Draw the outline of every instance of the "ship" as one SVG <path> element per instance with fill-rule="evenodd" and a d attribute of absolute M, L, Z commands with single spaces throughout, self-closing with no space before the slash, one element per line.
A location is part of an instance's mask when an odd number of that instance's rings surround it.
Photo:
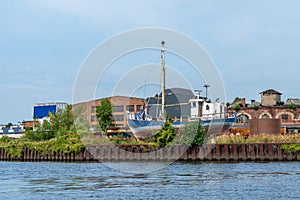
<path fill-rule="evenodd" d="M 184 127 L 185 124 L 195 122 L 200 123 L 207 133 L 207 135 L 216 135 L 221 133 L 227 130 L 235 123 L 236 119 L 235 113 L 228 114 L 226 108 L 226 104 L 217 99 L 213 102 L 207 98 L 207 90 L 208 84 L 203 85 L 206 89 L 206 97 L 201 97 L 200 94 L 201 90 L 195 90 L 195 96 L 189 100 L 190 110 L 190 115 L 187 119 L 177 118 L 173 120 L 173 126 L 175 129 L 177 131 Z M 165 43 L 163 40 L 161 43 L 162 47 L 161 52 L 161 64 L 162 68 L 161 77 L 162 75 L 161 82 L 162 87 L 161 96 L 161 108 L 160 112 L 159 117 L 153 118 L 148 113 L 147 108 L 147 104 L 143 110 L 135 114 L 130 114 L 128 111 L 126 115 L 128 127 L 129 127 L 135 137 L 139 140 L 147 139 L 152 137 L 156 132 L 160 130 L 165 123 L 167 114 L 165 110 L 165 90 L 165 49 L 164 47 Z"/>

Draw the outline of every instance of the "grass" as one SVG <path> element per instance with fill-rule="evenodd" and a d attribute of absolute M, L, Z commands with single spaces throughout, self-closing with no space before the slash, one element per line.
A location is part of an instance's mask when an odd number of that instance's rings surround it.
<path fill-rule="evenodd" d="M 23 155 L 25 147 L 31 149 L 29 150 L 34 150 L 36 149 L 41 155 L 50 154 L 48 153 L 53 154 L 54 152 L 69 153 L 73 152 L 74 153 L 79 153 L 84 147 L 84 146 L 78 134 L 67 134 L 47 140 L 39 141 L 31 141 L 27 139 L 29 138 L 23 137 L 19 139 L 11 139 L 7 137 L 2 137 L 0 140 L 0 148 L 4 148 L 7 153 L 13 157 L 20 157 Z"/>
<path fill-rule="evenodd" d="M 240 136 L 238 135 L 229 134 L 226 134 L 219 136 L 216 141 L 217 144 L 228 143 L 228 144 L 239 143 L 300 143 L 300 134 L 290 135 L 275 135 L 267 134 L 255 135 L 251 135 L 247 137 Z"/>
<path fill-rule="evenodd" d="M 70 133 L 66 133 L 66 134 L 52 138 L 53 139 L 38 141 L 33 141 L 25 137 L 18 139 L 12 139 L 5 136 L 0 139 L 0 148 L 4 148 L 8 154 L 14 157 L 21 157 L 24 153 L 25 146 L 31 150 L 37 150 L 41 155 L 52 154 L 56 152 L 67 153 L 79 153 L 85 146 L 92 145 L 147 145 L 155 147 L 155 143 L 148 142 L 144 141 L 139 141 L 134 138 L 129 138 L 125 139 L 120 136 L 116 136 L 112 138 L 105 137 L 107 135 L 82 134 Z M 256 135 L 245 136 L 230 134 L 225 134 L 217 137 L 216 142 L 218 144 L 250 143 L 299 143 L 299 144 L 286 144 L 281 147 L 284 152 L 300 152 L 300 139 L 300 134 L 288 135 L 272 135 L 268 134 Z"/>

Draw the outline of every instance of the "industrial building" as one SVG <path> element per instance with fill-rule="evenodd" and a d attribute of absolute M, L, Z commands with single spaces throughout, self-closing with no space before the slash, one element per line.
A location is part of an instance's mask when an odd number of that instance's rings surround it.
<path fill-rule="evenodd" d="M 281 95 L 283 94 L 273 89 L 269 89 L 262 92 L 260 92 L 261 96 L 261 102 L 256 102 L 258 101 L 252 100 L 248 105 L 245 98 L 242 98 L 238 101 L 233 102 L 228 109 L 229 112 L 237 111 L 236 127 L 249 127 L 250 121 L 252 119 L 280 119 L 281 127 L 286 129 L 288 133 L 296 133 L 300 132 L 300 100 L 296 98 L 288 98 L 285 102 L 281 101 Z M 237 108 L 236 105 L 240 105 Z"/>
<path fill-rule="evenodd" d="M 62 110 L 66 109 L 67 105 L 68 105 L 67 103 L 59 102 L 50 102 L 48 103 L 38 103 L 34 105 L 33 110 L 33 116 L 34 120 L 37 120 L 41 125 L 44 121 L 44 120 L 48 121 L 50 120 L 49 115 L 49 113 L 51 113 L 55 114 L 58 110 Z"/>
<path fill-rule="evenodd" d="M 90 126 L 92 128 L 96 127 L 99 124 L 98 119 L 96 115 L 96 107 L 100 105 L 102 100 L 107 99 L 109 99 L 113 107 L 113 111 L 112 114 L 116 125 L 121 128 L 126 128 L 127 126 L 126 113 L 127 111 L 131 113 L 131 114 L 136 113 L 142 110 L 144 105 L 144 100 L 143 98 L 139 98 L 122 96 L 112 96 L 114 97 L 110 97 L 98 99 L 86 102 L 78 103 L 73 105 L 73 111 L 75 111 L 80 108 L 82 111 L 82 115 L 85 116 L 87 122 Z"/>

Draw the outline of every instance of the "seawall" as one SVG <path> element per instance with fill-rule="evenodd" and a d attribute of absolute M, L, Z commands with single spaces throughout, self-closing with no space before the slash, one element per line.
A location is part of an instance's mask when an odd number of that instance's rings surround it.
<path fill-rule="evenodd" d="M 41 154 L 36 150 L 30 150 L 29 148 L 25 148 L 22 155 L 18 157 L 13 157 L 7 153 L 4 148 L 0 148 L 0 161 L 30 161 L 35 162 L 42 161 L 65 162 L 95 162 L 102 161 L 100 162 L 119 161 L 176 161 L 174 160 L 183 161 L 226 161 L 224 162 L 234 161 L 300 161 L 300 152 L 296 153 L 290 152 L 286 153 L 281 150 L 281 145 L 288 143 L 254 143 L 252 144 L 212 144 L 201 146 L 187 147 L 183 145 L 177 145 L 167 148 L 161 148 L 157 150 L 150 146 L 146 145 L 101 145 L 85 147 L 80 153 L 64 153 L 58 152 L 51 154 Z"/>

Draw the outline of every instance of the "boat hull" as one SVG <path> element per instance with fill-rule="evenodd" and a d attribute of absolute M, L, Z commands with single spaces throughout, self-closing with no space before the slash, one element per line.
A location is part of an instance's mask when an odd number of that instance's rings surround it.
<path fill-rule="evenodd" d="M 145 139 L 153 137 L 154 134 L 161 129 L 165 122 L 163 121 L 156 121 L 150 120 L 152 121 L 142 120 L 132 119 L 128 119 L 128 125 L 134 135 L 137 139 Z M 227 119 L 222 119 L 206 120 L 198 122 L 202 125 L 202 127 L 206 129 L 207 133 L 207 135 L 212 135 L 212 134 L 216 135 L 228 130 L 234 123 L 235 122 L 235 118 L 225 118 Z M 185 123 L 190 123 L 188 122 L 181 122 L 175 121 L 177 122 L 173 122 L 173 127 L 177 130 L 184 127 Z"/>

